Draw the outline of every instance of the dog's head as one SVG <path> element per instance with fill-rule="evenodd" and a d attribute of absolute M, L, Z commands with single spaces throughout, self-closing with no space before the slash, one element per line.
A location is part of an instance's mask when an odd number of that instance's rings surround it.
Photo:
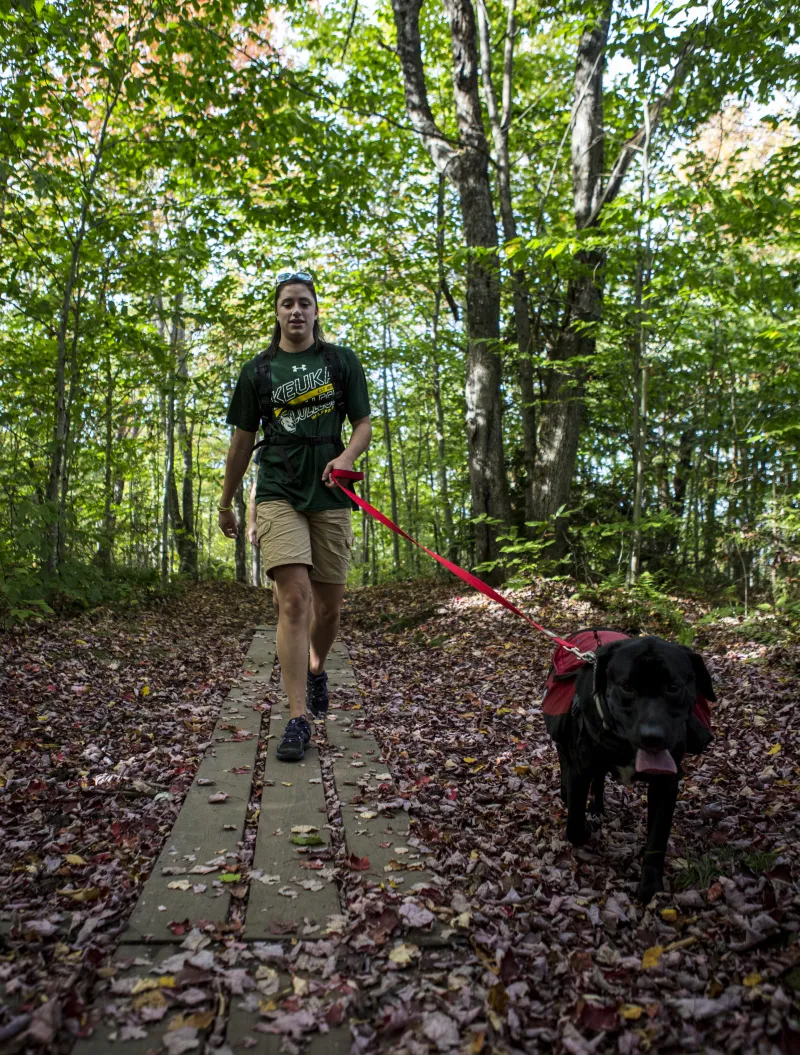
<path fill-rule="evenodd" d="M 685 742 L 687 721 L 694 707 L 698 692 L 713 702 L 715 697 L 709 672 L 701 656 L 686 647 L 673 644 L 656 637 L 645 637 L 611 643 L 597 651 L 594 675 L 594 693 L 603 698 L 616 731 L 627 739 L 637 752 L 637 769 L 642 772 L 665 772 L 664 768 L 655 767 L 655 759 L 665 760 L 664 752 L 672 753 Z"/>

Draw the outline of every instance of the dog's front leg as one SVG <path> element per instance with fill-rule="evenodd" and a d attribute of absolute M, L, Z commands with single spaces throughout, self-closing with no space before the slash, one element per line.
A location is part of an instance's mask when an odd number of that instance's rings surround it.
<path fill-rule="evenodd" d="M 641 878 L 637 893 L 637 899 L 643 904 L 648 904 L 656 892 L 663 891 L 663 874 L 665 855 L 672 824 L 674 810 L 677 798 L 679 779 L 677 774 L 673 776 L 654 776 L 649 779 L 648 798 L 648 830 Z"/>
<path fill-rule="evenodd" d="M 587 800 L 591 779 L 591 770 L 580 770 L 573 765 L 568 768 L 566 776 L 568 817 L 567 822 L 567 838 L 572 845 L 577 846 L 585 844 L 590 838 L 590 830 L 586 822 L 586 812 Z"/>

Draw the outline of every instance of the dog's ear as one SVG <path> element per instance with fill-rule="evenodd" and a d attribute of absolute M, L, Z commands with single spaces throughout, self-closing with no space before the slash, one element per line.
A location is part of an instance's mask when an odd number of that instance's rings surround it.
<path fill-rule="evenodd" d="M 618 648 L 627 642 L 623 640 L 619 640 L 603 646 L 597 650 L 593 671 L 593 695 L 599 695 L 605 698 L 607 683 L 607 670 L 609 662 Z"/>
<path fill-rule="evenodd" d="M 697 691 L 708 700 L 714 702 L 716 699 L 712 683 L 711 675 L 702 657 L 697 653 L 687 646 L 683 646 L 687 652 L 693 668 Z"/>

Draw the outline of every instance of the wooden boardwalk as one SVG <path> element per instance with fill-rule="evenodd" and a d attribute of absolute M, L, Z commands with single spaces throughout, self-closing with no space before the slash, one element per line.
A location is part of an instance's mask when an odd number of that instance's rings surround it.
<path fill-rule="evenodd" d="M 213 984 L 207 953 L 187 951 L 184 942 L 193 924 L 224 923 L 232 918 L 231 884 L 217 879 L 236 866 L 237 845 L 243 839 L 253 776 L 257 771 L 259 737 L 269 736 L 251 877 L 242 931 L 236 936 L 263 959 L 265 943 L 284 942 L 288 947 L 307 936 L 324 937 L 329 921 L 344 911 L 331 860 L 324 861 L 322 869 L 302 870 L 308 854 L 291 841 L 291 828 L 304 825 L 318 830 L 327 845 L 331 840 L 320 752 L 313 745 L 302 763 L 281 763 L 274 750 L 289 715 L 287 701 L 279 694 L 277 706 L 263 708 L 275 660 L 275 627 L 257 626 L 241 675 L 224 702 L 206 754 L 122 937 L 114 959 L 112 991 L 99 996 L 94 1014 L 100 1019 L 91 1037 L 77 1042 L 73 1055 L 104 1055 L 113 1050 L 139 1055 L 171 1050 L 168 1033 L 175 1032 L 178 1004 L 159 1020 L 141 1025 L 139 1035 L 119 1037 L 120 1000 L 130 1000 L 132 989 L 156 1008 L 165 999 L 153 982 L 180 969 L 197 971 L 197 986 Z M 365 879 L 383 883 L 400 846 L 409 887 L 428 878 L 406 842 L 409 835 L 407 813 L 399 811 L 390 819 L 369 807 L 391 790 L 391 778 L 376 741 L 355 723 L 360 711 L 351 707 L 357 684 L 347 647 L 337 641 L 327 663 L 332 706 L 326 723 L 317 723 L 317 738 L 327 736 L 327 751 L 341 815 L 346 854 L 370 860 Z M 202 1042 L 217 1014 L 225 1025 L 224 1041 L 231 1050 L 277 1055 L 282 1037 L 258 1031 L 260 1006 L 218 987 L 220 1002 L 197 1038 Z M 309 1051 L 314 1055 L 346 1053 L 350 1050 L 350 1031 L 346 1022 L 326 1034 L 311 1034 Z M 266 994 L 291 991 L 291 976 L 264 966 L 253 970 Z M 435 933 L 421 935 L 421 942 L 438 943 Z M 208 800 L 223 793 L 226 799 L 216 803 Z M 194 1026 L 205 1021 L 200 1014 L 192 1019 Z M 357 792 L 358 804 L 348 804 Z"/>

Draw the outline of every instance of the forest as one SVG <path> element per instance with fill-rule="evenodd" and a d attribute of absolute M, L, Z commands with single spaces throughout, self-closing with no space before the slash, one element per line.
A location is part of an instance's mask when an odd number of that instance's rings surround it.
<path fill-rule="evenodd" d="M 5 1055 L 277 1055 L 637 1055 L 658 1052 L 795 1055 L 800 1051 L 800 650 L 800 7 L 786 0 L 105 0 L 0 0 L 0 1048 Z M 227 412 L 243 366 L 269 347 L 286 270 L 310 334 L 315 307 L 298 272 L 311 272 L 324 339 L 339 346 L 363 412 L 362 362 L 369 391 L 372 443 L 356 463 L 359 494 L 408 533 L 395 535 L 362 510 L 327 509 L 339 576 L 310 578 L 295 554 L 264 568 L 247 532 L 254 463 L 234 493 L 235 445 L 251 431 Z M 449 562 L 503 608 L 450 576 L 424 549 Z M 353 415 L 354 448 L 369 425 Z M 271 601 L 265 569 L 282 578 Z"/>
<path fill-rule="evenodd" d="M 798 410 L 797 129 L 798 23 L 792 3 L 548 3 L 537 0 L 291 4 L 208 2 L 103 4 L 5 0 L 0 35 L 0 440 L 2 616 L 8 626 L 66 604 L 89 606 L 193 577 L 259 581 L 258 560 L 242 531 L 235 546 L 217 531 L 216 516 L 229 433 L 224 414 L 241 365 L 264 347 L 273 323 L 274 273 L 284 266 L 309 268 L 318 285 L 323 332 L 360 355 L 369 378 L 375 441 L 362 462 L 364 495 L 421 541 L 499 583 L 543 573 L 614 591 L 696 590 L 734 611 L 798 604 Z M 435 564 L 367 519 L 359 519 L 352 581 L 367 585 L 434 575 Z M 249 475 L 236 502 L 244 520 Z"/>

